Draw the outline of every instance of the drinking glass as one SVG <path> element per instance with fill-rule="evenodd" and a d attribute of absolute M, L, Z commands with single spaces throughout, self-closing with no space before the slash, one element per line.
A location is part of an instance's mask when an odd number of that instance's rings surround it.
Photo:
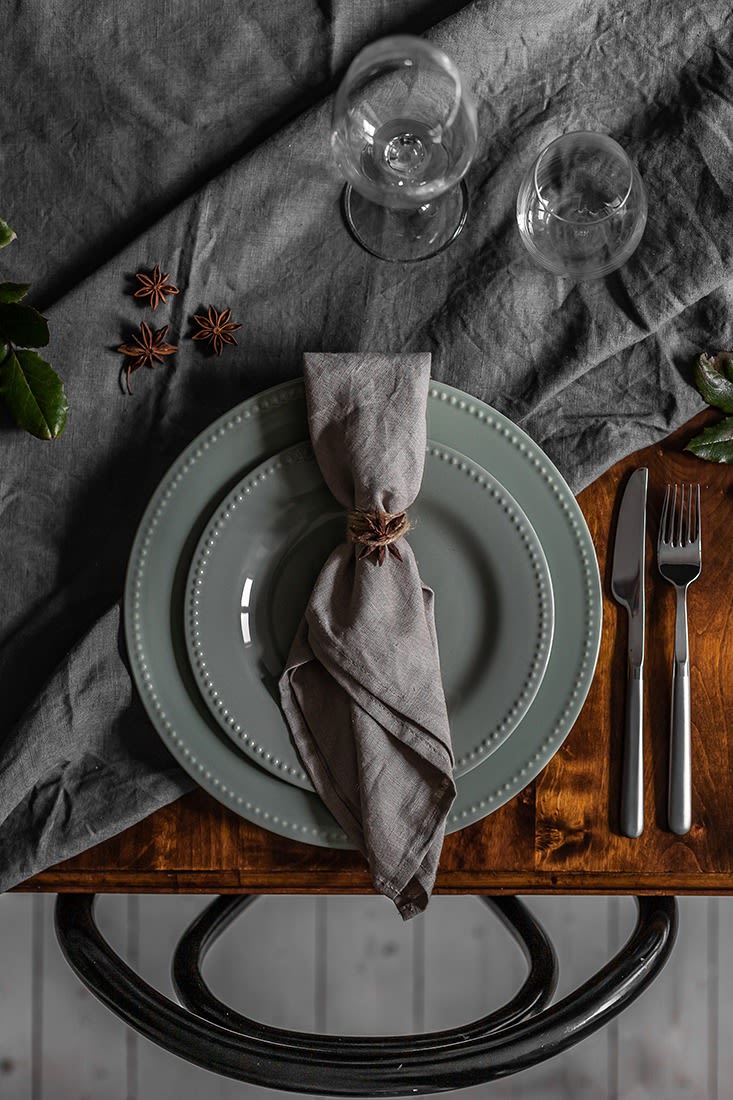
<path fill-rule="evenodd" d="M 596 132 L 579 131 L 566 134 L 551 142 L 539 155 L 523 179 L 518 194 L 516 211 L 521 239 L 535 262 L 556 275 L 587 279 L 601 277 L 617 269 L 627 261 L 640 242 L 647 220 L 647 197 L 639 172 L 620 145 L 610 137 Z"/>
<path fill-rule="evenodd" d="M 442 50 L 415 36 L 393 36 L 374 42 L 360 52 L 348 69 L 335 97 L 331 139 L 335 159 L 346 181 L 342 202 L 346 222 L 358 242 L 372 254 L 385 260 L 412 261 L 424 259 L 446 248 L 458 236 L 466 221 L 469 195 L 463 179 L 477 147 L 476 107 L 455 64 Z"/>

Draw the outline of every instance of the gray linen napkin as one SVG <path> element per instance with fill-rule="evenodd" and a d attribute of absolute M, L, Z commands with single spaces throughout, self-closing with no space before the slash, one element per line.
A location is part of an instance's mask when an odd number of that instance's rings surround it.
<path fill-rule="evenodd" d="M 405 920 L 422 911 L 428 903 L 442 846 L 447 813 L 455 796 L 449 726 L 440 673 L 432 591 L 421 582 L 414 555 L 404 538 L 397 544 L 402 561 L 388 552 L 381 566 L 375 554 L 359 559 L 362 548 L 347 540 L 333 551 L 320 573 L 295 638 L 280 683 L 282 705 L 300 754 L 317 792 L 354 843 L 367 857 L 375 888 L 393 900 Z M 337 500 L 349 511 L 398 513 L 410 508 L 422 482 L 426 439 L 426 405 L 430 371 L 430 354 L 388 355 L 366 354 L 305 354 L 304 371 L 311 441 L 324 479 Z"/>

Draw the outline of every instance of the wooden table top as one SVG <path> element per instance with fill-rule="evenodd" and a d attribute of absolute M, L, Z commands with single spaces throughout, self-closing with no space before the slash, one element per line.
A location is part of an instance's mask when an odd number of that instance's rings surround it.
<path fill-rule="evenodd" d="M 596 547 L 602 579 L 604 621 L 598 666 L 585 706 L 562 747 L 544 771 L 519 795 L 488 817 L 446 838 L 435 893 L 510 893 L 733 894 L 733 472 L 683 453 L 684 444 L 702 425 L 718 418 L 709 410 L 669 438 L 618 463 L 578 497 Z M 358 853 L 313 847 L 279 837 L 243 820 L 199 789 L 114 838 L 36 876 L 18 889 L 50 892 L 365 893 L 371 890 L 366 864 Z M 674 618 L 674 589 L 657 575 L 654 550 L 664 485 L 669 481 L 699 481 L 702 486 L 703 571 L 689 592 L 693 762 L 693 830 L 679 838 L 666 828 L 666 768 Z M 620 836 L 618 817 L 626 678 L 626 613 L 610 599 L 609 533 L 613 531 L 619 491 L 633 468 L 649 467 L 645 692 L 645 831 L 638 840 Z"/>

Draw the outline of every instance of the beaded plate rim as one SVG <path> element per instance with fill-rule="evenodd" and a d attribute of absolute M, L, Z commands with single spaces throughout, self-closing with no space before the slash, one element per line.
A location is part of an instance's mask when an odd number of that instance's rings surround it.
<path fill-rule="evenodd" d="M 261 766 L 288 781 L 290 776 L 307 790 L 313 790 L 303 769 L 273 755 L 242 722 L 241 705 L 227 696 L 226 684 L 218 679 L 209 659 L 209 653 L 200 629 L 200 606 L 216 546 L 240 505 L 253 499 L 253 493 L 286 467 L 299 462 L 315 463 L 315 456 L 310 443 L 299 443 L 271 456 L 244 476 L 213 511 L 194 552 L 186 586 L 186 610 L 184 626 L 192 671 L 209 711 L 225 733 Z M 488 493 L 503 512 L 523 545 L 533 577 L 538 611 L 532 652 L 523 676 L 494 724 L 479 733 L 475 742 L 456 758 L 454 774 L 457 778 L 484 760 L 515 730 L 537 694 L 549 658 L 554 626 L 554 602 L 550 572 L 539 538 L 521 508 L 508 491 L 476 461 L 447 445 L 427 440 L 426 453 L 463 474 Z"/>

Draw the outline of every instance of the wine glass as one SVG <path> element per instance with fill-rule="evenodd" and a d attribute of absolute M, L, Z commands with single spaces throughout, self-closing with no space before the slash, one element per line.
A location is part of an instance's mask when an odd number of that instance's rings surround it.
<path fill-rule="evenodd" d="M 343 194 L 343 210 L 348 225 L 356 240 L 373 255 L 391 261 L 416 261 L 437 254 L 455 240 L 466 222 L 469 195 L 463 179 L 475 152 L 477 137 L 476 107 L 455 64 L 442 50 L 415 36 L 392 36 L 370 44 L 354 58 L 336 94 L 333 115 L 331 141 L 336 162 L 347 181 Z"/>
<path fill-rule="evenodd" d="M 596 132 L 578 131 L 558 137 L 542 151 L 524 177 L 518 193 L 516 211 L 521 239 L 535 262 L 554 274 L 584 279 L 601 277 L 617 269 L 627 261 L 640 242 L 647 220 L 647 197 L 639 172 L 620 145 L 610 137 Z"/>

